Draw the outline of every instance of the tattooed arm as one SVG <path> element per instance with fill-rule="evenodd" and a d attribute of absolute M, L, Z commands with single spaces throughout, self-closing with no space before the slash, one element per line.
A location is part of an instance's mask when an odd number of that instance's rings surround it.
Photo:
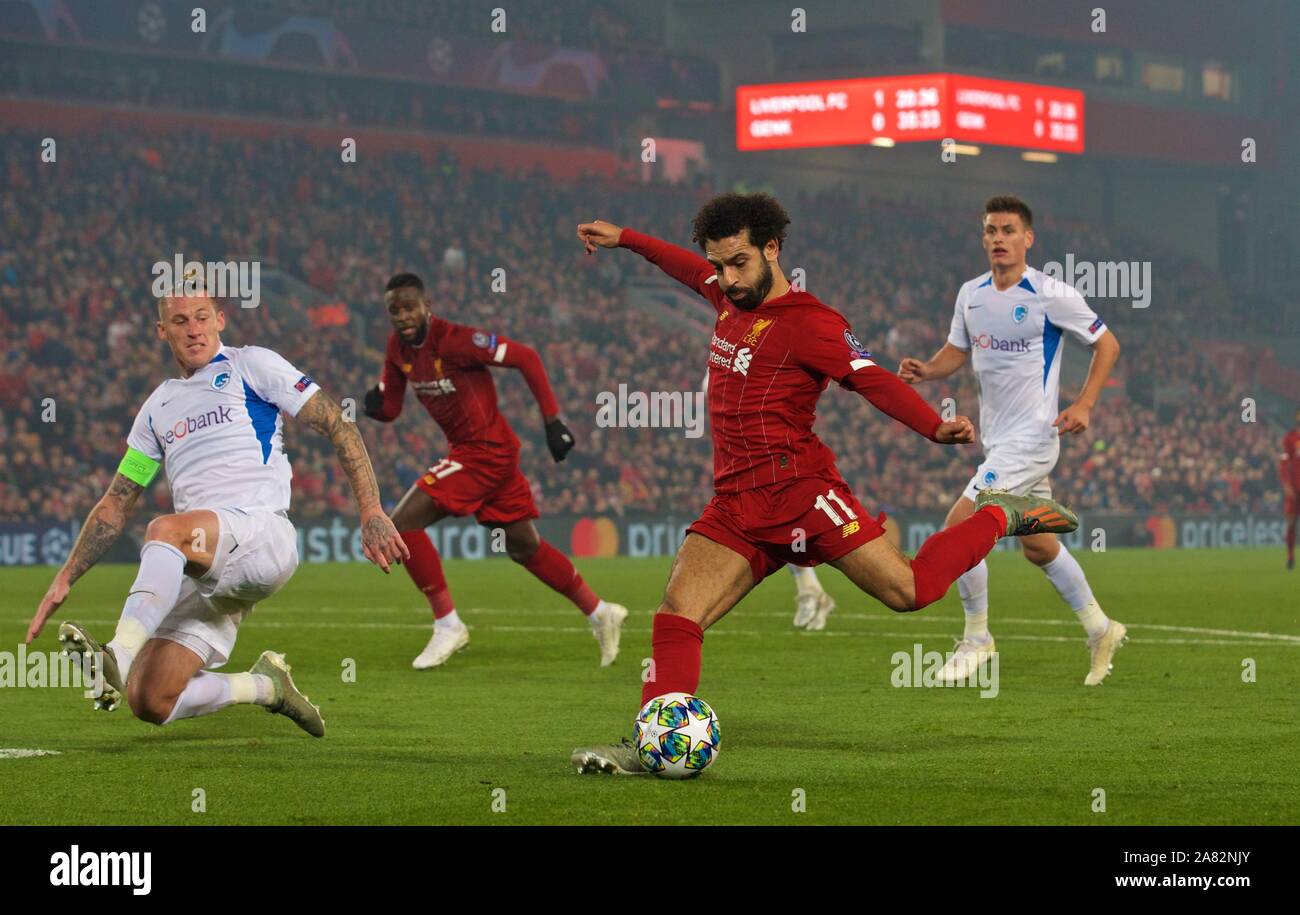
<path fill-rule="evenodd" d="M 339 406 L 320 389 L 297 412 L 296 419 L 330 439 L 343 469 L 347 476 L 360 510 L 364 554 L 387 574 L 390 562 L 400 562 L 409 557 L 409 551 L 390 520 L 382 510 L 377 482 L 363 441 L 355 423 L 345 420 Z"/>
<path fill-rule="evenodd" d="M 41 631 L 45 623 L 66 599 L 73 584 L 102 557 L 122 533 L 144 488 L 117 472 L 108 490 L 91 511 L 82 526 L 79 535 L 67 560 L 55 577 L 40 604 L 27 632 L 26 641 L 29 645 Z"/>

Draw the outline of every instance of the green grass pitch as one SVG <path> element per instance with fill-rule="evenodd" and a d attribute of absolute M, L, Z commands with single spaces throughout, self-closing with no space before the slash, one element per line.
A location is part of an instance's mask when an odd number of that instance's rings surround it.
<path fill-rule="evenodd" d="M 1088 659 L 1082 632 L 1041 573 L 1013 553 L 993 554 L 991 626 L 1001 651 L 999 695 L 983 700 L 975 689 L 894 688 L 890 656 L 919 642 L 928 650 L 949 651 L 962 626 L 957 590 L 921 613 L 897 616 L 859 593 L 831 568 L 819 574 L 840 605 L 823 634 L 793 631 L 793 580 L 783 572 L 770 578 L 706 636 L 701 694 L 717 709 L 724 739 L 716 765 L 694 782 L 576 776 L 567 763 L 572 747 L 630 734 L 651 618 L 665 582 L 668 560 L 608 559 L 578 563 L 595 590 L 631 608 L 619 662 L 602 670 L 587 625 L 569 604 L 505 560 L 447 563 L 447 580 L 472 633 L 471 646 L 442 669 L 417 673 L 408 665 L 428 636 L 429 614 L 405 575 L 356 565 L 308 566 L 243 624 L 229 671 L 245 670 L 266 647 L 286 652 L 300 687 L 322 706 L 329 732 L 315 741 L 282 718 L 245 706 L 159 728 L 135 721 L 126 709 L 100 714 L 74 689 L 0 688 L 0 748 L 40 748 L 61 755 L 0 759 L 0 824 L 876 823 L 1237 824 L 1300 823 L 1300 573 L 1285 573 L 1279 551 L 1114 551 L 1079 556 L 1105 609 L 1131 629 L 1111 677 L 1100 689 L 1082 687 Z M 117 565 L 91 571 L 53 622 L 78 618 L 106 641 L 135 570 Z M 2 571 L 4 651 L 15 652 L 52 569 Z M 56 624 L 32 648 L 54 650 Z M 1245 659 L 1253 659 L 1255 682 L 1242 682 Z M 195 789 L 202 789 L 207 812 L 193 812 Z M 344 682 L 345 658 L 355 662 L 355 683 Z M 1097 788 L 1105 791 L 1105 812 L 1095 812 Z"/>

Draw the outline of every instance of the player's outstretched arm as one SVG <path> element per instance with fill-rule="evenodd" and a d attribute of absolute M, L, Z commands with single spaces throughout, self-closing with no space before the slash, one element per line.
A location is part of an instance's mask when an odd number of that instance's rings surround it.
<path fill-rule="evenodd" d="M 896 375 L 877 364 L 841 317 L 830 318 L 824 313 L 808 313 L 796 343 L 799 362 L 816 377 L 824 376 L 836 381 L 842 386 L 861 395 L 877 409 L 932 441 L 942 444 L 962 444 L 974 441 L 974 426 L 964 415 L 945 422 L 921 396 Z"/>
<path fill-rule="evenodd" d="M 673 278 L 699 294 L 705 295 L 705 283 L 716 274 L 716 270 L 708 260 L 691 251 L 634 230 L 620 227 L 603 220 L 578 225 L 578 237 L 583 243 L 588 254 L 594 254 L 597 247 L 611 248 L 624 247 L 639 254 Z"/>
<path fill-rule="evenodd" d="M 390 564 L 409 558 L 409 551 L 392 522 L 383 511 L 376 479 L 362 438 L 354 423 L 345 420 L 339 405 L 319 389 L 299 411 L 296 418 L 331 440 L 342 467 L 347 476 L 360 510 L 363 551 L 367 558 L 388 574 Z"/>
<path fill-rule="evenodd" d="M 86 518 L 71 552 L 41 601 L 26 633 L 26 641 L 29 645 L 41 632 L 45 623 L 57 610 L 66 599 L 73 584 L 103 556 L 122 533 L 145 487 L 117 472 L 108 489 Z"/>
<path fill-rule="evenodd" d="M 491 339 L 495 344 L 489 353 L 484 353 L 480 346 L 474 354 L 488 364 L 517 369 L 524 377 L 542 413 L 548 448 L 556 462 L 563 461 L 575 444 L 574 436 L 559 416 L 559 407 L 542 360 L 536 350 L 516 340 L 495 336 Z"/>
<path fill-rule="evenodd" d="M 901 361 L 898 374 L 901 379 L 909 384 L 915 384 L 925 381 L 936 380 L 948 377 L 962 367 L 968 359 L 968 352 L 957 347 L 946 341 L 942 348 L 927 362 L 911 357 L 905 358 Z"/>
<path fill-rule="evenodd" d="M 1097 402 L 1101 392 L 1118 358 L 1120 346 L 1114 334 L 1108 328 L 1092 345 L 1093 354 L 1085 382 L 1078 398 L 1059 414 L 1054 424 L 1061 433 L 1081 433 L 1088 428 L 1090 421 L 1090 412 Z"/>
<path fill-rule="evenodd" d="M 591 222 L 580 224 L 577 228 L 578 239 L 584 243 L 585 250 L 588 255 L 594 255 L 597 247 L 610 248 L 618 248 L 622 228 L 604 220 L 595 220 Z"/>
<path fill-rule="evenodd" d="M 942 444 L 966 444 L 974 441 L 974 425 L 966 416 L 956 416 L 952 421 L 945 421 L 914 391 L 893 374 L 875 364 L 855 370 L 840 382 L 843 386 L 860 394 L 877 409 L 932 441 Z"/>

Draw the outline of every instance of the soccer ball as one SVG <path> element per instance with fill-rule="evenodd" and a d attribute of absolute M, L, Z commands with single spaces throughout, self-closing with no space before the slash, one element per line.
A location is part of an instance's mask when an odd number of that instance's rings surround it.
<path fill-rule="evenodd" d="M 696 777 L 716 760 L 720 745 L 720 729 L 718 720 L 711 707 L 698 697 L 680 691 L 656 697 L 645 704 L 634 721 L 634 737 L 639 759 L 646 769 L 659 777 L 677 779 Z"/>

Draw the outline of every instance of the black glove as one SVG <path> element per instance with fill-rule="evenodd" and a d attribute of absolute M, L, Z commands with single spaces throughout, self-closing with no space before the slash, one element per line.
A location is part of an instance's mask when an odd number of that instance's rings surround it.
<path fill-rule="evenodd" d="M 564 423 L 560 419 L 556 418 L 546 423 L 547 444 L 555 462 L 563 461 L 575 444 L 574 436 Z"/>
<path fill-rule="evenodd" d="M 377 384 L 365 393 L 363 404 L 363 412 L 368 416 L 378 420 L 383 421 L 383 407 L 384 395 Z"/>

